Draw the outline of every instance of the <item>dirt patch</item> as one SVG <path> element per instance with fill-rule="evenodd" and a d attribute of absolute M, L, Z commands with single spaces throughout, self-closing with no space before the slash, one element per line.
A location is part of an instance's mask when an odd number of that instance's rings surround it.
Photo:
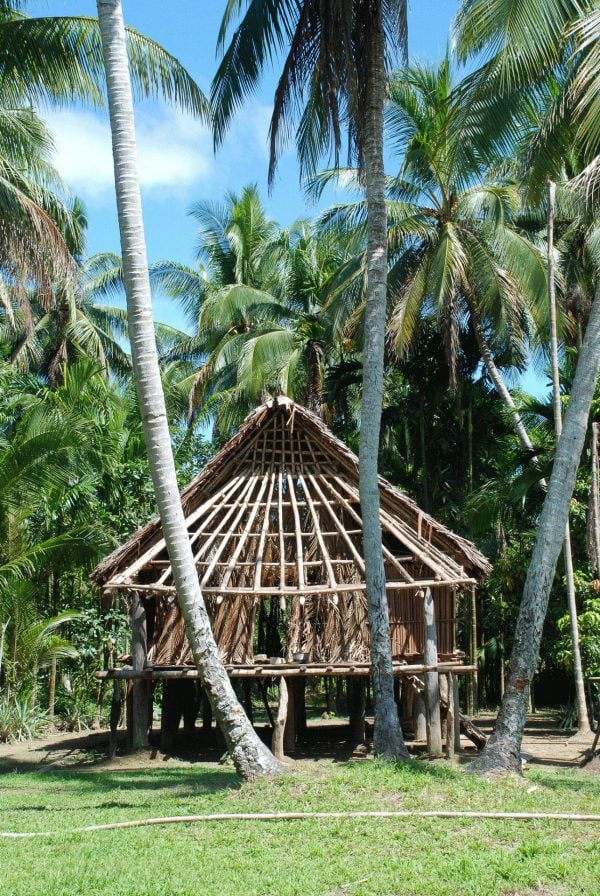
<path fill-rule="evenodd" d="M 600 752 L 596 752 L 593 756 L 585 756 L 581 763 L 581 767 L 583 771 L 593 774 L 600 774 Z"/>
<path fill-rule="evenodd" d="M 108 751 L 109 731 L 104 730 L 84 733 L 55 732 L 40 740 L 9 744 L 0 744 L 0 775 L 16 769 L 41 772 L 56 767 L 76 767 L 83 772 L 108 767 Z M 555 714 L 541 713 L 528 717 L 523 744 L 523 751 L 528 757 L 528 766 L 544 765 L 577 768 L 592 744 L 579 741 L 570 733 L 559 728 Z M 181 748 L 173 755 L 164 754 L 155 748 L 128 755 L 122 749 L 110 765 L 112 771 L 130 771 L 161 767 L 219 766 L 224 753 L 224 745 L 216 737 L 209 743 L 204 740 L 199 730 L 197 740 L 187 744 L 182 736 Z M 292 766 L 312 771 L 316 775 L 323 774 L 332 761 L 348 761 L 352 756 L 352 748 L 345 739 L 345 726 L 328 723 L 327 730 L 323 724 L 314 729 L 311 720 L 305 743 L 299 746 Z M 459 762 L 468 762 L 475 754 L 475 750 L 470 742 L 462 738 L 463 753 L 457 757 Z M 484 715 L 476 722 L 487 734 L 491 733 L 496 718 L 492 715 Z M 597 774 L 600 770 L 600 755 L 585 766 L 586 771 Z M 418 755 L 419 745 L 409 744 L 414 756 Z M 268 732 L 262 731 L 264 738 L 268 741 Z M 125 739 L 123 731 L 121 735 L 123 748 Z"/>
<path fill-rule="evenodd" d="M 563 885 L 554 885 L 550 887 L 537 887 L 533 889 L 502 891 L 498 896 L 563 896 L 568 892 Z"/>

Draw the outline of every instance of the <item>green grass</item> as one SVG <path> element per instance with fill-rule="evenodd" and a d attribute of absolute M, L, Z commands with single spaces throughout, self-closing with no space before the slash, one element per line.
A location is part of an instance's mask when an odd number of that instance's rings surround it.
<path fill-rule="evenodd" d="M 305 764 L 280 780 L 241 786 L 230 769 L 201 766 L 168 768 L 157 762 L 157 768 L 139 771 L 61 769 L 43 772 L 7 772 L 0 777 L 0 830 L 64 830 L 62 836 L 38 840 L 0 841 L 0 890 L 10 896 L 206 896 L 463 896 L 598 894 L 600 887 L 600 844 L 597 827 L 588 823 L 423 819 L 202 823 L 83 834 L 67 834 L 69 828 L 87 824 L 164 815 L 281 810 L 313 810 L 435 808 L 600 813 L 600 787 L 594 775 L 562 770 L 530 770 L 525 785 L 515 781 L 489 783 L 465 776 L 461 770 L 420 762 L 391 767 L 374 762 Z"/>

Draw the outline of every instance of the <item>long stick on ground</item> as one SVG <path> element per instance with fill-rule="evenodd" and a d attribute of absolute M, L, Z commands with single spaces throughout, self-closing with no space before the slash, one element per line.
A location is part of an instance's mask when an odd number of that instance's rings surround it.
<path fill-rule="evenodd" d="M 138 819 L 127 821 L 85 826 L 65 830 L 26 832 L 0 832 L 0 838 L 21 839 L 40 837 L 58 836 L 151 826 L 211 822 L 236 821 L 262 821 L 327 820 L 433 818 L 458 819 L 478 819 L 532 821 L 544 820 L 600 823 L 600 815 L 593 814 L 465 811 L 422 810 L 399 810 L 395 811 L 359 811 L 301 812 L 245 813 L 222 813 Z"/>

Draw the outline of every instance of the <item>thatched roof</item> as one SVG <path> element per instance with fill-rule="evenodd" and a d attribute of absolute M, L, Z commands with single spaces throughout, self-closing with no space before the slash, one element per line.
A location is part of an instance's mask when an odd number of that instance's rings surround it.
<path fill-rule="evenodd" d="M 245 595 L 268 596 L 321 595 L 336 596 L 365 589 L 357 458 L 313 413 L 285 398 L 277 398 L 260 406 L 182 492 L 182 502 L 202 589 L 208 596 Z M 472 543 L 454 534 L 419 509 L 416 504 L 381 477 L 380 482 L 381 520 L 388 591 L 397 592 L 422 587 L 462 586 L 486 576 L 492 567 Z M 159 593 L 174 593 L 173 578 L 159 520 L 155 518 L 95 569 L 92 579 L 106 590 L 135 590 Z"/>

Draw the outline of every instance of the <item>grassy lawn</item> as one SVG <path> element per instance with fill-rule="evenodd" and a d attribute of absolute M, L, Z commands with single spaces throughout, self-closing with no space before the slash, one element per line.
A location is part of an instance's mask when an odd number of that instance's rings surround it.
<path fill-rule="evenodd" d="M 600 890 L 600 839 L 598 829 L 589 823 L 427 819 L 372 819 L 205 823 L 70 835 L 36 840 L 0 841 L 0 892 L 12 896 L 213 896 L 463 896 L 551 896 L 569 894 L 596 896 Z M 369 761 L 354 763 L 306 763 L 278 781 L 240 786 L 231 769 L 200 766 L 172 768 L 163 766 L 139 771 L 59 769 L 42 773 L 6 772 L 0 776 L 0 830 L 66 830 L 79 825 L 164 815 L 282 810 L 404 809 L 467 809 L 600 813 L 600 785 L 594 775 L 553 769 L 528 771 L 526 785 L 512 781 L 488 783 L 466 777 L 461 770 L 417 761 L 395 768 Z"/>

